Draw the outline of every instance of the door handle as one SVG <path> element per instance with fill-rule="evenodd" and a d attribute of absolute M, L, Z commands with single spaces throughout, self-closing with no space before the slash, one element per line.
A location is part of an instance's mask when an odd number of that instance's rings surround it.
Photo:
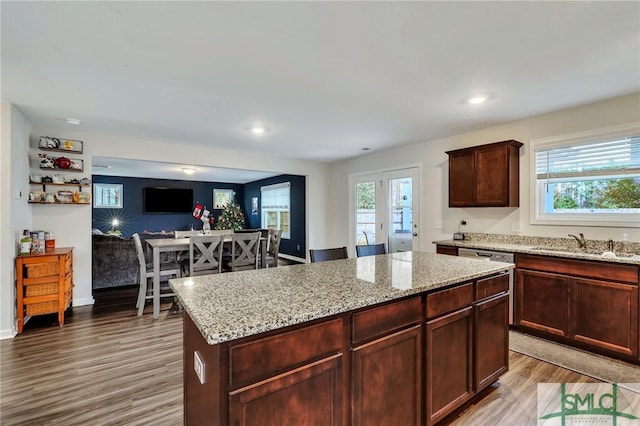
<path fill-rule="evenodd" d="M 414 236 L 412 237 L 417 237 L 418 235 L 417 231 L 416 233 L 415 231 L 412 235 Z"/>

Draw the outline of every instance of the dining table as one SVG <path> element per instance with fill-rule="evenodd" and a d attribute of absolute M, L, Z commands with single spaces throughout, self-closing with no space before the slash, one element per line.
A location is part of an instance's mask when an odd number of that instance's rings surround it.
<path fill-rule="evenodd" d="M 165 238 L 149 239 L 145 241 L 152 248 L 153 274 L 153 319 L 158 319 L 160 308 L 160 262 L 161 253 L 166 252 L 174 252 L 189 251 L 190 238 L 185 238 Z M 260 268 L 266 267 L 266 256 L 263 254 L 267 252 L 267 246 L 268 238 L 261 237 L 259 250 Z M 231 234 L 225 236 L 224 243 L 229 245 L 232 241 Z"/>

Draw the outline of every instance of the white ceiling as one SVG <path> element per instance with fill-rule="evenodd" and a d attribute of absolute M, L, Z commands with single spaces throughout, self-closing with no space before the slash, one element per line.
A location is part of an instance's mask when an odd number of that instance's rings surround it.
<path fill-rule="evenodd" d="M 82 120 L 79 130 L 228 148 L 302 159 L 334 161 L 363 154 L 365 146 L 374 151 L 397 145 L 417 143 L 608 98 L 640 91 L 640 2 L 132 2 L 1 2 L 2 70 L 2 101 L 14 103 L 35 127 L 70 128 L 63 119 L 70 117 Z M 472 106 L 461 103 L 462 98 L 478 92 L 491 92 L 495 97 L 484 105 Z M 246 129 L 253 124 L 264 124 L 270 131 L 257 138 Z"/>

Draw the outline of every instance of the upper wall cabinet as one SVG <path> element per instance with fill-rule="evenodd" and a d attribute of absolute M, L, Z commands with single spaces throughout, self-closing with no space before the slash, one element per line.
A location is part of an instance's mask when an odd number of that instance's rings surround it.
<path fill-rule="evenodd" d="M 449 155 L 449 207 L 519 207 L 519 150 L 523 143 L 513 140 L 509 140 L 500 142 L 445 152 Z"/>

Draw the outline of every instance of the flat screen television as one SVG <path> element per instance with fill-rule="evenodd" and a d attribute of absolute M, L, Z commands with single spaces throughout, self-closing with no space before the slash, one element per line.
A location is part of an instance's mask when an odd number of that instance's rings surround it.
<path fill-rule="evenodd" d="M 193 189 L 187 188 L 148 187 L 145 187 L 143 197 L 144 213 L 163 213 L 167 214 L 184 213 L 192 213 L 194 207 L 193 200 Z"/>

